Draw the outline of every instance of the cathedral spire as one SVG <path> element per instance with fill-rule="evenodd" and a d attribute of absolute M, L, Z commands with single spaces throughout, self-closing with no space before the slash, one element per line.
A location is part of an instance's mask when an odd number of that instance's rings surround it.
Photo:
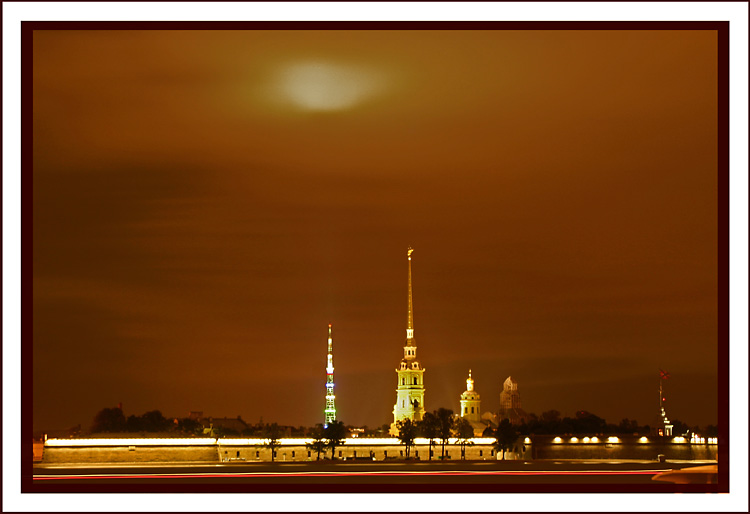
<path fill-rule="evenodd" d="M 398 375 L 397 398 L 393 411 L 394 417 L 394 422 L 389 430 L 392 435 L 398 435 L 398 423 L 406 418 L 415 422 L 420 421 L 424 414 L 424 400 L 425 390 L 423 376 L 425 370 L 416 359 L 416 353 L 417 347 L 414 340 L 412 287 L 412 273 L 411 264 L 413 249 L 409 246 L 407 251 L 408 265 L 408 304 L 407 327 L 407 338 L 404 347 L 404 355 L 396 371 Z"/>
<path fill-rule="evenodd" d="M 412 285 L 411 256 L 413 249 L 409 246 L 407 251 L 408 263 L 408 306 L 407 329 L 407 344 L 412 344 L 414 337 L 413 314 Z"/>

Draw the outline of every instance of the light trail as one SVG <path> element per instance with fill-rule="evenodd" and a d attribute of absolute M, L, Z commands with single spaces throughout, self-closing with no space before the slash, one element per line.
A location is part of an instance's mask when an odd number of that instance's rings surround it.
<path fill-rule="evenodd" d="M 337 472 L 252 472 L 230 473 L 173 473 L 135 474 L 35 475 L 33 480 L 68 480 L 91 479 L 153 479 L 208 478 L 260 478 L 297 477 L 364 477 L 368 476 L 387 477 L 421 476 L 581 476 L 618 475 L 654 475 L 672 470 L 664 469 L 660 470 L 591 470 L 569 471 L 425 471 L 405 471 L 401 472 L 383 471 Z"/>

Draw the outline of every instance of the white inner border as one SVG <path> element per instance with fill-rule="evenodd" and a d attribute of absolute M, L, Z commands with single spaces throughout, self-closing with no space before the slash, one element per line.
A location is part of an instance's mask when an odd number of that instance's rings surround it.
<path fill-rule="evenodd" d="M 748 415 L 747 343 L 748 281 L 748 161 L 747 157 L 748 125 L 748 5 L 744 2 L 687 2 L 577 3 L 571 2 L 481 3 L 311 3 L 245 3 L 57 2 L 51 3 L 3 2 L 3 451 L 3 511 L 36 511 L 83 512 L 110 509 L 121 511 L 434 511 L 605 511 L 610 510 L 651 511 L 748 511 Z M 335 494 L 256 495 L 252 500 L 239 495 L 162 494 L 158 495 L 20 494 L 20 235 L 20 24 L 21 20 L 38 21 L 156 20 L 177 21 L 253 20 L 294 21 L 298 20 L 441 21 L 483 20 L 504 21 L 730 21 L 730 123 L 731 289 L 730 368 L 731 430 L 730 494 L 717 495 L 695 494 L 605 494 L 567 495 L 423 494 Z"/>

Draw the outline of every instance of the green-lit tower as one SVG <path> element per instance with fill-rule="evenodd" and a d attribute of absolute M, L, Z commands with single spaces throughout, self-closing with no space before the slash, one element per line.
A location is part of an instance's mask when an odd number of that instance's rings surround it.
<path fill-rule="evenodd" d="M 326 393 L 325 416 L 324 426 L 327 427 L 329 423 L 336 420 L 335 398 L 334 391 L 334 380 L 333 375 L 334 369 L 333 365 L 332 342 L 332 325 L 328 324 L 328 349 L 326 375 Z"/>

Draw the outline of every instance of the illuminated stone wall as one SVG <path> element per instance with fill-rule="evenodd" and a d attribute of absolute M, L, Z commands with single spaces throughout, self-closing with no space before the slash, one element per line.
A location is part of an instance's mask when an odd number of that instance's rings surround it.
<path fill-rule="evenodd" d="M 336 449 L 336 459 L 343 460 L 373 460 L 378 461 L 403 459 L 405 455 L 405 447 L 401 445 L 365 445 L 349 446 L 345 445 Z M 220 453 L 222 460 L 229 461 L 271 461 L 270 450 L 261 447 L 237 446 L 228 446 L 221 446 Z M 291 461 L 298 462 L 313 461 L 317 460 L 317 453 L 309 450 L 304 446 L 285 446 L 277 449 L 275 461 L 286 462 Z M 465 447 L 465 459 L 470 460 L 496 460 L 495 451 L 491 445 L 479 445 Z M 410 457 L 425 460 L 429 459 L 429 445 L 416 445 L 410 449 Z M 457 445 L 446 445 L 446 460 L 461 460 L 461 448 Z M 441 447 L 437 444 L 433 449 L 433 460 L 439 459 L 441 452 Z M 330 458 L 332 454 L 328 451 L 321 454 L 321 459 Z"/>
<path fill-rule="evenodd" d="M 656 437 L 643 438 L 636 436 L 617 437 L 617 442 L 608 442 L 606 436 L 596 443 L 584 442 L 584 438 L 543 436 L 535 436 L 533 439 L 532 450 L 529 454 L 529 458 L 536 459 L 591 459 L 614 460 L 656 460 L 658 455 L 665 455 L 666 460 L 716 460 L 718 445 L 678 443 L 669 438 L 664 439 Z"/>
<path fill-rule="evenodd" d="M 140 444 L 135 440 L 129 440 L 127 444 L 117 444 L 117 440 L 111 439 L 97 447 L 92 441 L 61 440 L 52 440 L 44 448 L 44 463 L 65 463 L 160 462 L 200 462 L 271 461 L 271 451 L 263 446 L 260 440 L 238 440 L 235 445 L 229 440 L 220 440 L 220 444 L 204 445 L 175 444 L 168 446 L 154 444 L 146 439 Z M 346 460 L 379 460 L 404 459 L 405 447 L 392 440 L 349 439 L 347 443 L 336 449 L 336 459 Z M 288 442 L 277 449 L 275 460 L 281 462 L 290 461 L 301 462 L 317 460 L 317 454 L 307 449 L 303 440 L 287 440 Z M 470 460 L 496 460 L 494 446 L 486 439 L 480 444 L 465 447 L 465 459 Z M 411 447 L 411 458 L 429 460 L 429 444 L 419 444 Z M 449 443 L 446 447 L 446 460 L 461 460 L 461 446 Z M 441 454 L 441 448 L 438 444 L 433 447 L 433 459 L 437 460 Z M 331 458 L 328 451 L 321 454 L 321 458 Z"/>
<path fill-rule="evenodd" d="M 218 462 L 217 446 L 108 446 L 106 447 L 44 447 L 43 463 L 109 463 L 132 462 Z"/>
<path fill-rule="evenodd" d="M 271 452 L 258 440 L 235 440 L 221 439 L 218 444 L 191 443 L 156 444 L 147 440 L 139 444 L 138 440 L 129 440 L 127 444 L 117 444 L 117 440 L 111 440 L 98 446 L 90 441 L 58 440 L 45 445 L 43 463 L 108 463 L 131 462 L 271 462 Z M 506 454 L 506 460 L 586 459 L 655 461 L 658 455 L 665 455 L 668 460 L 715 460 L 718 448 L 716 444 L 690 444 L 652 438 L 644 442 L 638 437 L 617 438 L 618 442 L 610 442 L 606 439 L 584 442 L 584 437 L 573 442 L 571 437 L 534 436 L 530 438 L 520 437 L 512 451 Z M 405 447 L 394 440 L 358 438 L 349 440 L 336 450 L 336 458 L 343 460 L 399 460 L 405 457 Z M 307 449 L 304 440 L 291 439 L 276 450 L 276 462 L 303 462 L 317 460 L 317 454 Z M 465 460 L 494 460 L 498 459 L 491 440 L 476 439 L 477 444 L 465 447 Z M 411 448 L 411 457 L 424 461 L 429 459 L 429 446 L 422 441 Z M 461 460 L 461 447 L 457 444 L 447 444 L 446 458 L 452 461 Z M 433 448 L 433 460 L 437 460 L 442 452 L 438 443 Z M 321 454 L 321 458 L 331 458 L 329 451 Z"/>

